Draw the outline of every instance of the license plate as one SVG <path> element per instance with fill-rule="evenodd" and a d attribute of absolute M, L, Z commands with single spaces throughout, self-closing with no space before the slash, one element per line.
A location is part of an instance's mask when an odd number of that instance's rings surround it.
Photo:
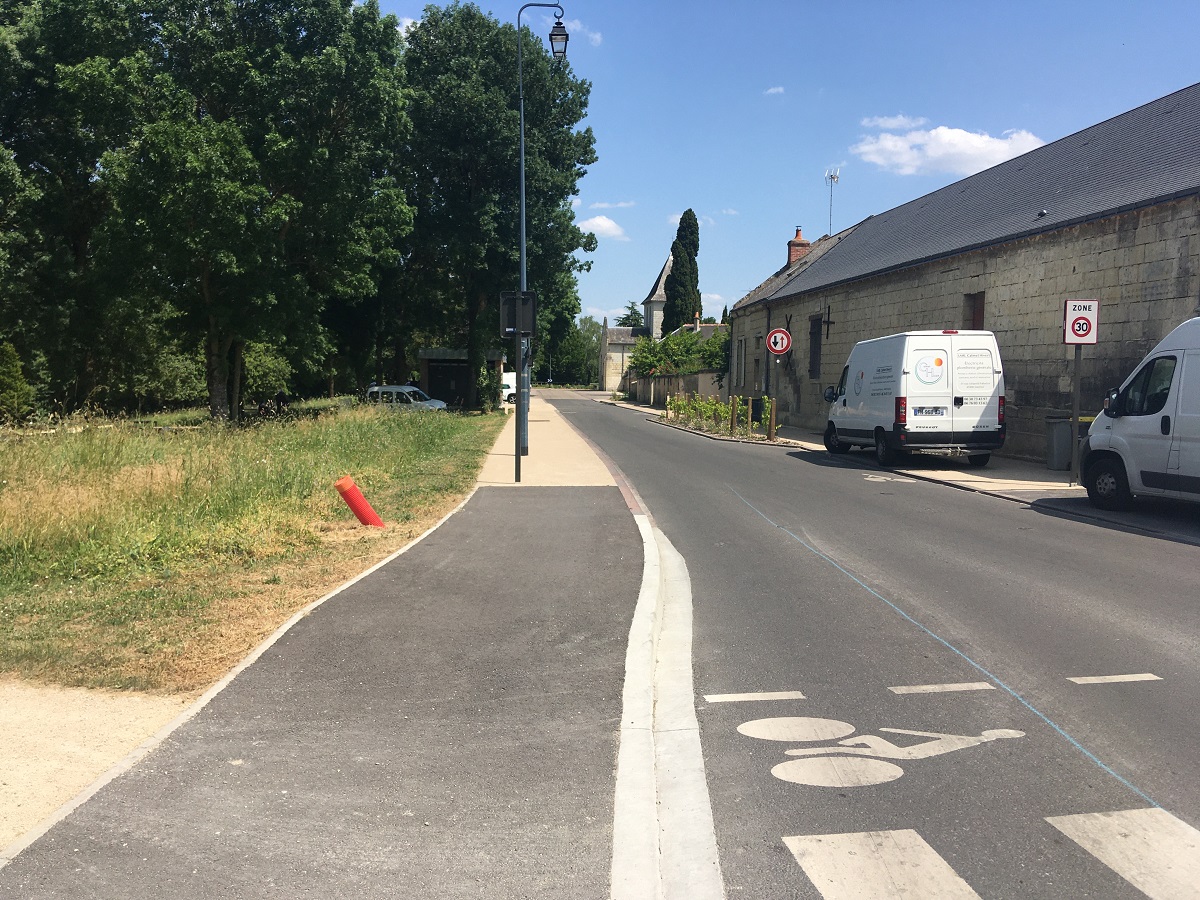
<path fill-rule="evenodd" d="M 945 407 L 914 407 L 912 410 L 913 415 L 918 416 L 945 416 Z"/>

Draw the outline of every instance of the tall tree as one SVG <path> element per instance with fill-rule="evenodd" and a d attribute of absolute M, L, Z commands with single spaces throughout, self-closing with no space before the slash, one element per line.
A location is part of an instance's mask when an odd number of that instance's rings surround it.
<path fill-rule="evenodd" d="M 380 16 L 377 2 L 298 0 L 285 4 L 247 4 L 231 0 L 165 2 L 151 65 L 149 114 L 133 140 L 104 159 L 119 217 L 113 219 L 111 239 L 132 254 L 140 251 L 138 286 L 165 297 L 175 309 L 177 330 L 203 346 L 210 413 L 217 419 L 236 413 L 243 351 L 248 341 L 270 342 L 297 364 L 317 365 L 330 350 L 320 320 L 325 302 L 354 302 L 376 293 L 374 261 L 388 250 L 393 233 L 407 229 L 409 215 L 395 176 L 394 150 L 405 137 L 396 19 Z"/>
<path fill-rule="evenodd" d="M 618 327 L 625 327 L 638 328 L 643 327 L 644 323 L 643 313 L 635 301 L 632 301 L 627 305 L 625 314 L 618 318 L 614 324 Z"/>
<path fill-rule="evenodd" d="M 693 211 L 689 208 L 682 215 L 671 250 L 672 268 L 666 279 L 664 287 L 666 299 L 664 306 L 662 329 L 663 337 L 684 324 L 691 323 L 696 315 L 702 312 L 702 304 L 698 283 L 699 224 Z"/>
<path fill-rule="evenodd" d="M 427 7 L 420 22 L 406 32 L 405 65 L 412 94 L 413 131 L 409 149 L 414 175 L 409 196 L 417 213 L 413 233 L 400 247 L 405 268 L 424 289 L 417 297 L 435 297 L 447 305 L 448 321 L 457 324 L 444 338 L 466 348 L 473 371 L 481 369 L 486 350 L 499 344 L 499 293 L 519 287 L 519 141 L 517 31 L 485 14 L 475 5 L 454 3 L 444 8 Z M 579 309 L 575 273 L 588 267 L 574 253 L 595 250 L 595 238 L 576 227 L 570 201 L 586 168 L 595 158 L 592 130 L 576 128 L 585 115 L 591 84 L 574 76 L 568 64 L 554 62 L 539 37 L 526 28 L 522 43 L 525 107 L 528 284 L 539 296 L 539 321 L 557 330 L 550 343 L 565 334 Z"/>

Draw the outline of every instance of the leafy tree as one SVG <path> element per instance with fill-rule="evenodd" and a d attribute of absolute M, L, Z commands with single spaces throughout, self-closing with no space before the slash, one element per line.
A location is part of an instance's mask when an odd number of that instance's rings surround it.
<path fill-rule="evenodd" d="M 561 343 L 553 358 L 556 383 L 571 384 L 589 384 L 597 380 L 601 331 L 601 324 L 591 317 L 585 316 L 580 318 Z"/>
<path fill-rule="evenodd" d="M 693 211 L 689 208 L 682 215 L 671 250 L 672 268 L 665 281 L 664 287 L 666 298 L 663 315 L 662 332 L 664 336 L 675 330 L 683 324 L 690 324 L 697 313 L 703 312 L 698 283 L 699 224 Z"/>
<path fill-rule="evenodd" d="M 625 314 L 618 318 L 614 324 L 618 327 L 623 327 L 640 328 L 644 326 L 644 322 L 643 313 L 636 302 L 631 301 L 626 308 Z"/>
<path fill-rule="evenodd" d="M 722 384 L 729 370 L 729 362 L 730 332 L 728 328 L 716 330 L 710 338 L 702 343 L 699 349 L 703 368 L 716 372 L 716 381 L 718 385 Z"/>
<path fill-rule="evenodd" d="M 436 297 L 448 324 L 443 339 L 466 347 L 472 370 L 481 368 L 487 348 L 498 343 L 499 293 L 519 287 L 519 117 L 516 29 L 492 19 L 473 4 L 454 3 L 444 8 L 427 7 L 421 21 L 406 32 L 405 65 L 411 90 L 412 136 L 406 151 L 414 173 L 408 194 L 416 213 L 414 231 L 399 247 L 408 278 L 423 289 L 413 297 Z M 596 249 L 596 238 L 576 227 L 570 201 L 587 166 L 596 160 L 591 129 L 576 130 L 586 111 L 591 84 L 574 77 L 568 65 L 554 62 L 540 39 L 526 29 L 522 43 L 525 103 L 527 256 L 528 286 L 539 294 L 539 323 L 556 330 L 547 342 L 552 348 L 565 336 L 578 309 L 575 274 L 589 267 L 573 254 Z"/>
<path fill-rule="evenodd" d="M 22 373 L 20 360 L 14 347 L 9 343 L 0 343 L 0 423 L 10 423 L 17 422 L 26 417 L 32 410 L 34 392 L 32 387 L 27 383 Z"/>

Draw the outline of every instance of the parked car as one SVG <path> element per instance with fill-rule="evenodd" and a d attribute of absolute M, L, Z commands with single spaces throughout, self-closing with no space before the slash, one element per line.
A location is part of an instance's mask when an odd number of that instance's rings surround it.
<path fill-rule="evenodd" d="M 368 387 L 367 398 L 368 403 L 380 403 L 391 408 L 409 410 L 421 409 L 440 410 L 446 409 L 446 402 L 431 398 L 417 387 L 406 385 L 383 385 Z"/>
<path fill-rule="evenodd" d="M 1111 389 L 1105 397 L 1103 413 L 1095 418 L 1080 450 L 1080 471 L 1091 502 L 1102 509 L 1121 509 L 1129 507 L 1136 496 L 1165 497 L 1200 502 L 1200 316 L 1186 321 L 1169 333 L 1142 361 L 1120 387 Z"/>
<path fill-rule="evenodd" d="M 824 399 L 830 403 L 824 443 L 830 454 L 845 453 L 854 446 L 873 447 L 879 465 L 892 466 L 901 454 L 925 450 L 965 455 L 973 466 L 986 466 L 992 451 L 1001 448 L 1005 439 L 1005 384 L 998 345 L 993 332 L 946 330 L 907 332 L 860 342 L 853 348 L 837 386 L 827 388 Z"/>
<path fill-rule="evenodd" d="M 518 373 L 514 371 L 502 372 L 501 379 L 501 396 L 504 401 L 510 403 L 515 403 L 518 386 Z"/>

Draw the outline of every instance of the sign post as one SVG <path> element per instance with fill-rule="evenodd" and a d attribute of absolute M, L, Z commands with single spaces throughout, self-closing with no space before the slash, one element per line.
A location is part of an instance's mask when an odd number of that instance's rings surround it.
<path fill-rule="evenodd" d="M 515 452 L 515 483 L 521 483 L 521 457 L 528 454 L 528 412 L 530 392 L 529 365 L 529 352 L 530 338 L 536 326 L 536 293 L 532 291 L 501 292 L 501 327 L 504 335 L 513 337 L 515 366 L 518 375 Z"/>
<path fill-rule="evenodd" d="M 768 333 L 766 341 L 768 348 L 775 358 L 775 362 L 779 363 L 784 355 L 789 352 L 792 346 L 792 339 L 789 331 L 784 328 L 775 328 Z M 770 442 L 775 440 L 776 422 L 776 404 L 772 398 L 769 420 L 767 427 L 767 438 Z"/>
<path fill-rule="evenodd" d="M 1073 483 L 1078 484 L 1082 483 L 1079 467 L 1080 463 L 1080 444 L 1078 435 L 1080 414 L 1081 366 L 1081 351 L 1084 344 L 1096 344 L 1098 340 L 1098 324 L 1099 300 L 1065 300 L 1064 307 L 1064 345 L 1074 345 L 1074 361 L 1072 414 L 1071 425 L 1072 457 L 1071 468 Z"/>

